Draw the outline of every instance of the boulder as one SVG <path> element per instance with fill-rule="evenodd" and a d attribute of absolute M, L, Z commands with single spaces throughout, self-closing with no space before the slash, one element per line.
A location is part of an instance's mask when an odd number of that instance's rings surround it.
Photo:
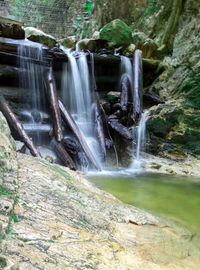
<path fill-rule="evenodd" d="M 133 57 L 134 53 L 136 49 L 136 46 L 133 44 L 131 44 L 123 50 L 123 55 L 127 56 L 128 57 Z"/>
<path fill-rule="evenodd" d="M 108 93 L 107 94 L 107 99 L 110 103 L 114 103 L 113 104 L 118 102 L 120 98 L 121 94 L 121 92 L 111 91 Z"/>
<path fill-rule="evenodd" d="M 92 36 L 92 39 L 96 39 L 95 40 L 100 38 L 100 32 L 99 31 L 95 31 Z"/>
<path fill-rule="evenodd" d="M 136 48 L 141 50 L 143 53 L 143 57 L 146 58 L 152 58 L 155 53 L 157 49 L 157 45 L 154 40 L 153 40 L 149 38 L 142 32 L 136 32 L 132 34 L 133 42 L 135 44 Z"/>
<path fill-rule="evenodd" d="M 75 48 L 76 40 L 75 36 L 70 36 L 59 40 L 58 41 L 60 44 L 67 48 L 70 48 L 74 50 Z"/>
<path fill-rule="evenodd" d="M 15 21 L 1 17 L 0 18 L 0 37 L 16 39 L 24 39 L 25 35 L 25 33 L 24 29 L 23 29 L 21 24 Z"/>
<path fill-rule="evenodd" d="M 56 46 L 56 39 L 52 36 L 47 34 L 40 30 L 33 27 L 27 27 L 23 30 L 25 30 L 25 34 L 26 38 L 34 42 L 37 42 L 45 45 L 49 47 L 50 48 L 52 48 Z"/>
<path fill-rule="evenodd" d="M 89 41 L 91 40 L 89 39 L 83 39 L 79 41 L 76 46 L 78 47 L 78 49 L 82 51 L 87 50 Z"/>
<path fill-rule="evenodd" d="M 79 50 L 84 51 L 89 50 L 87 51 L 94 52 L 99 52 L 103 48 L 107 48 L 108 45 L 106 40 L 98 39 L 97 40 L 93 39 L 82 39 L 84 40 L 80 40 L 77 44 L 77 45 L 79 49 Z"/>
<path fill-rule="evenodd" d="M 132 41 L 131 30 L 129 26 L 122 21 L 118 19 L 116 19 L 105 25 L 100 31 L 100 38 L 103 39 L 107 40 L 109 42 L 110 46 L 126 46 L 132 43 Z"/>

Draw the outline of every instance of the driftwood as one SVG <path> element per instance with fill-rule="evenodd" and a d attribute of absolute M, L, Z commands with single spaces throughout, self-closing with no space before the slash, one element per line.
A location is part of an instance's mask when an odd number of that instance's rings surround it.
<path fill-rule="evenodd" d="M 101 170 L 100 166 L 99 165 L 95 159 L 88 146 L 77 125 L 73 119 L 70 113 L 67 109 L 66 107 L 60 99 L 59 102 L 59 106 L 63 119 L 66 123 L 71 129 L 74 135 L 82 147 L 82 148 L 85 153 L 87 157 L 93 165 L 97 170 Z"/>
<path fill-rule="evenodd" d="M 35 145 L 32 140 L 28 135 L 25 130 L 23 126 L 20 122 L 17 117 L 12 111 L 8 105 L 5 100 L 1 95 L 0 98 L 0 107 L 6 118 L 9 122 L 12 127 L 14 127 L 14 128 L 22 140 L 30 151 L 32 155 L 37 157 L 41 157 L 41 155 L 39 151 Z"/>
<path fill-rule="evenodd" d="M 133 82 L 133 117 L 135 122 L 140 117 L 142 110 L 141 98 L 142 94 L 142 73 L 142 53 L 140 50 L 136 50 L 134 55 L 133 64 L 134 75 Z"/>
<path fill-rule="evenodd" d="M 57 142 L 54 138 L 52 141 L 52 143 L 54 147 L 55 151 L 60 159 L 61 159 L 65 166 L 66 166 L 73 170 L 77 170 L 76 169 L 75 165 L 72 159 L 68 153 L 63 146 L 62 143 Z"/>
<path fill-rule="evenodd" d="M 82 150 L 82 148 L 80 144 L 79 144 L 77 140 L 69 138 L 64 138 L 63 143 L 64 146 L 67 151 L 72 157 L 73 159 L 81 165 L 81 167 L 88 168 L 89 166 L 89 164 L 87 158 L 85 154 Z"/>
<path fill-rule="evenodd" d="M 99 99 L 98 101 L 97 95 L 94 91 L 93 94 L 93 104 L 94 112 L 95 128 L 97 136 L 101 149 L 102 152 L 104 156 L 104 159 L 106 156 L 106 149 L 105 140 L 103 124 L 101 117 L 100 110 Z"/>
<path fill-rule="evenodd" d="M 164 104 L 165 102 L 158 97 L 150 93 L 147 93 L 143 95 L 143 102 L 145 103 L 149 103 L 147 104 L 153 105 Z"/>
<path fill-rule="evenodd" d="M 128 78 L 127 74 L 124 74 L 122 77 L 120 84 L 121 92 L 120 104 L 121 106 L 122 111 L 126 111 L 127 110 L 128 102 L 128 98 L 130 91 L 130 87 L 131 87 L 129 78 Z"/>
<path fill-rule="evenodd" d="M 132 134 L 129 130 L 128 128 L 123 125 L 116 119 L 111 117 L 109 117 L 108 123 L 110 127 L 114 130 L 122 137 L 127 140 L 132 140 L 134 139 Z"/>
<path fill-rule="evenodd" d="M 62 141 L 63 137 L 62 126 L 62 122 L 60 110 L 59 111 L 58 97 L 56 89 L 55 80 L 53 74 L 52 69 L 50 69 L 47 76 L 47 85 L 49 98 L 50 102 L 50 106 L 53 119 L 53 127 L 56 138 L 58 142 Z"/>

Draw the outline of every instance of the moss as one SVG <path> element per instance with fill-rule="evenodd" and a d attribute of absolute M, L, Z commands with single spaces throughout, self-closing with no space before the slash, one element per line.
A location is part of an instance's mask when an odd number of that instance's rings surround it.
<path fill-rule="evenodd" d="M 116 19 L 105 25 L 100 31 L 100 38 L 106 40 L 110 43 L 110 46 L 112 43 L 112 46 L 124 46 L 128 45 L 132 43 L 132 38 L 131 34 L 132 32 L 129 26 L 122 21 L 118 19 Z"/>
<path fill-rule="evenodd" d="M 148 131 L 149 131 L 155 135 L 155 136 L 163 138 L 167 138 L 166 137 L 169 131 L 173 124 L 168 121 L 159 117 L 157 117 L 155 118 L 149 119 L 147 123 L 147 127 Z"/>
<path fill-rule="evenodd" d="M 183 91 L 185 98 L 192 102 L 195 107 L 199 109 L 200 109 L 200 69 L 196 70 L 198 71 L 191 71 L 191 73 L 189 75 L 190 78 L 187 81 L 183 87 Z M 187 68 L 190 69 L 190 67 Z"/>
<path fill-rule="evenodd" d="M 0 257 L 0 268 L 5 268 L 7 266 L 6 259 L 2 257 Z"/>

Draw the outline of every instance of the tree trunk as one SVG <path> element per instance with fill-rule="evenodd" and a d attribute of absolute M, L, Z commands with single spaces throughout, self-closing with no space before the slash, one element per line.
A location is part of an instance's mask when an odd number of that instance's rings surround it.
<path fill-rule="evenodd" d="M 23 126 L 20 122 L 17 117 L 12 111 L 8 105 L 5 100 L 1 95 L 0 98 L 0 107 L 6 118 L 9 122 L 12 127 L 14 127 L 14 128 L 25 144 L 29 149 L 32 155 L 37 157 L 41 157 L 41 155 L 39 151 L 35 145 L 32 140 L 28 135 L 25 130 Z"/>
<path fill-rule="evenodd" d="M 95 159 L 83 137 L 80 130 L 79 129 L 77 125 L 73 119 L 70 113 L 67 109 L 66 107 L 60 99 L 59 101 L 59 106 L 63 119 L 66 123 L 71 129 L 74 135 L 80 144 L 82 146 L 83 150 L 90 161 L 97 170 L 101 170 L 100 166 L 99 165 Z"/>
<path fill-rule="evenodd" d="M 120 84 L 121 92 L 121 96 L 120 103 L 122 111 L 126 111 L 127 110 L 128 102 L 128 98 L 130 91 L 130 82 L 128 77 L 127 74 L 124 74 L 122 77 Z"/>
<path fill-rule="evenodd" d="M 132 134 L 127 127 L 124 126 L 116 119 L 109 118 L 108 124 L 109 124 L 111 128 L 117 132 L 120 136 L 127 140 L 132 140 L 134 139 Z"/>
<path fill-rule="evenodd" d="M 105 159 L 106 155 L 106 151 L 105 140 L 103 124 L 101 117 L 100 111 L 100 107 L 98 98 L 96 93 L 94 91 L 93 94 L 94 114 L 95 126 L 97 137 L 98 138 L 102 153 L 103 153 Z"/>
<path fill-rule="evenodd" d="M 51 111 L 53 119 L 53 125 L 54 133 L 58 142 L 62 141 L 63 137 L 62 126 L 62 122 L 60 110 L 59 111 L 58 97 L 56 89 L 55 80 L 53 74 L 52 69 L 50 69 L 47 76 L 47 85 L 49 98 Z"/>
<path fill-rule="evenodd" d="M 134 77 L 133 80 L 133 94 L 132 92 L 133 98 L 133 119 L 135 123 L 140 116 L 142 111 L 142 103 L 141 103 L 143 83 L 142 80 L 143 73 L 142 75 L 142 53 L 140 50 L 136 50 L 134 55 L 133 64 Z"/>
<path fill-rule="evenodd" d="M 76 169 L 75 165 L 72 159 L 67 152 L 63 146 L 62 143 L 57 142 L 54 138 L 52 141 L 55 151 L 60 159 L 61 159 L 65 166 L 66 166 L 73 170 L 77 170 Z"/>

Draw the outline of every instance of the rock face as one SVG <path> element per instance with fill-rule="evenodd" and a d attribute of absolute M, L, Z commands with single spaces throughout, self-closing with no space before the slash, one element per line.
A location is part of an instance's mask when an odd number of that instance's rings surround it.
<path fill-rule="evenodd" d="M 186 269 L 191 270 L 200 268 L 200 261 L 199 248 L 195 243 L 195 237 L 189 231 L 170 222 L 153 216 L 136 208 L 122 203 L 110 195 L 98 190 L 81 177 L 82 176 L 58 165 L 53 165 L 45 160 L 31 157 L 21 154 L 16 154 L 12 137 L 4 117 L 0 113 L 0 147 L 1 175 L 0 192 L 0 261 L 2 269 L 50 269 L 113 269 L 139 269 L 159 269 L 170 270 L 174 268 L 178 270 Z"/>
<path fill-rule="evenodd" d="M 52 48 L 56 46 L 56 42 L 55 38 L 50 35 L 45 34 L 44 32 L 33 27 L 26 27 L 25 30 L 26 38 L 32 41 L 40 43 L 45 45 L 49 47 L 50 48 Z"/>
<path fill-rule="evenodd" d="M 122 46 L 131 44 L 132 39 L 131 34 L 131 29 L 122 21 L 118 19 L 117 19 L 113 21 L 104 26 L 100 31 L 100 38 L 106 40 L 113 46 Z"/>

